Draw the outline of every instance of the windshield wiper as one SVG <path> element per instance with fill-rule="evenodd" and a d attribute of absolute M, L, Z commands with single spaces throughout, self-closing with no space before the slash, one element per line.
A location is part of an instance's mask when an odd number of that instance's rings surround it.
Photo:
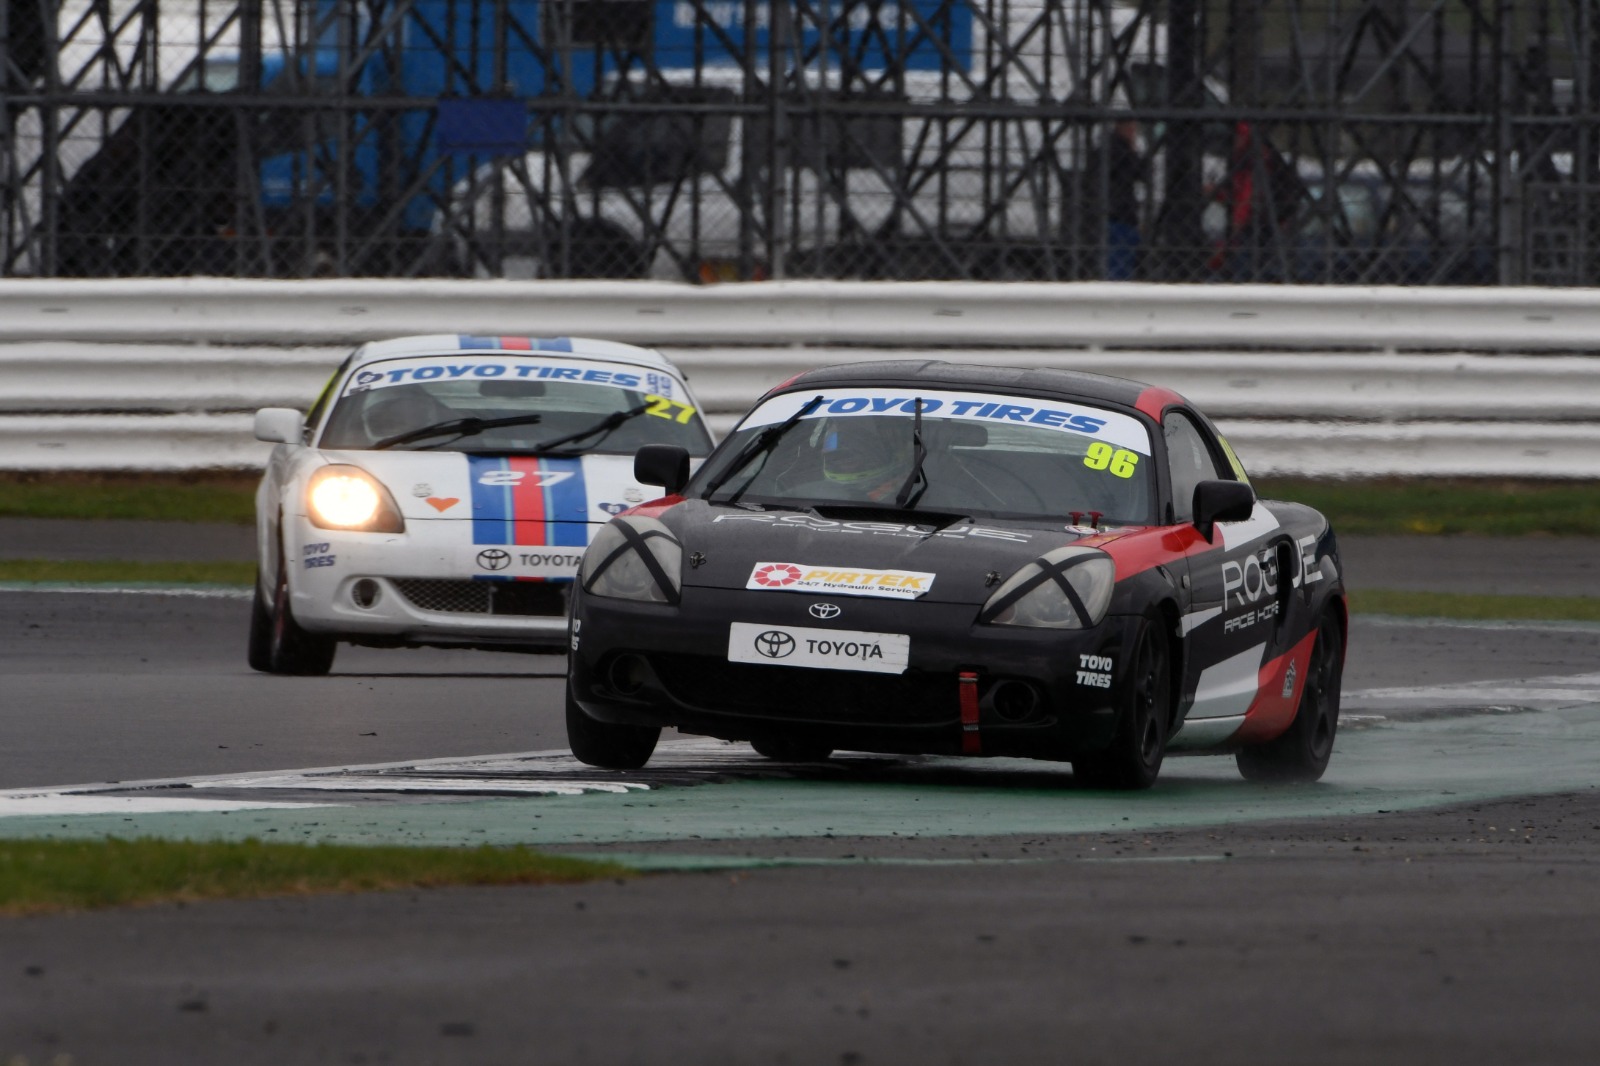
<path fill-rule="evenodd" d="M 913 459 L 912 468 L 896 495 L 895 500 L 896 505 L 903 509 L 911 507 L 927 489 L 928 483 L 923 467 L 927 453 L 922 434 L 922 414 L 923 402 L 920 396 L 915 398 L 913 429 Z M 922 485 L 913 493 L 914 487 L 920 478 Z"/>
<path fill-rule="evenodd" d="M 369 446 L 376 451 L 426 438 L 453 434 L 457 437 L 477 435 L 489 429 L 519 425 L 530 425 L 539 423 L 543 417 L 540 413 L 494 419 L 484 419 L 468 417 L 436 423 L 380 440 Z"/>
<path fill-rule="evenodd" d="M 769 452 L 791 428 L 820 404 L 824 397 L 820 393 L 783 422 L 769 427 L 760 433 L 746 445 L 730 464 L 708 482 L 702 498 L 708 500 L 718 489 L 759 455 Z"/>
<path fill-rule="evenodd" d="M 527 450 L 534 454 L 545 453 L 566 444 L 599 434 L 608 434 L 626 422 L 646 412 L 652 405 L 647 402 L 627 410 L 613 413 L 587 428 L 552 440 L 539 443 Z"/>

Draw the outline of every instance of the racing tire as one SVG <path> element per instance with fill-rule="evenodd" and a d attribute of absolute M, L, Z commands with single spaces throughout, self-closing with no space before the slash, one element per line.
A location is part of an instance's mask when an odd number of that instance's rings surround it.
<path fill-rule="evenodd" d="M 832 748 L 821 744 L 784 738 L 766 738 L 751 741 L 752 748 L 759 754 L 769 759 L 780 762 L 818 762 L 827 760 L 833 752 Z"/>
<path fill-rule="evenodd" d="M 567 737 L 572 753 L 580 762 L 603 769 L 628 770 L 641 768 L 647 763 L 658 741 L 661 727 L 605 723 L 592 718 L 583 711 L 572 697 L 569 690 L 566 697 L 565 710 Z"/>
<path fill-rule="evenodd" d="M 323 676 L 330 671 L 337 648 L 337 639 L 307 631 L 295 622 L 290 608 L 286 565 L 280 556 L 278 579 L 270 607 L 263 602 L 258 581 L 253 608 L 248 661 L 253 669 L 272 674 L 295 676 Z"/>
<path fill-rule="evenodd" d="M 1146 617 L 1140 624 L 1133 646 L 1129 675 L 1120 694 L 1121 712 L 1117 729 L 1109 746 L 1101 752 L 1072 759 L 1074 776 L 1090 788 L 1125 790 L 1148 790 L 1157 779 L 1164 758 L 1173 709 L 1173 691 L 1170 646 L 1166 628 L 1156 617 Z"/>
<path fill-rule="evenodd" d="M 1331 612 L 1323 618 L 1317 632 L 1305 682 L 1294 720 L 1284 733 L 1268 743 L 1241 748 L 1236 754 L 1236 763 L 1242 776 L 1248 781 L 1276 783 L 1308 783 L 1317 781 L 1323 776 L 1332 753 L 1338 723 L 1343 659 L 1342 635 L 1337 618 Z"/>

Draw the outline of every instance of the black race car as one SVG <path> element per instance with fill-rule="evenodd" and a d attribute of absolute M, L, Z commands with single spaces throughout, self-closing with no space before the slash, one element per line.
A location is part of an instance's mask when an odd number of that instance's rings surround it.
<path fill-rule="evenodd" d="M 566 721 L 573 754 L 592 766 L 633 769 L 646 763 L 663 727 L 752 743 L 759 753 L 780 760 L 820 760 L 836 749 L 897 753 L 1018 756 L 1072 762 L 1075 776 L 1098 788 L 1149 788 L 1168 750 L 1232 751 L 1246 779 L 1315 781 L 1326 770 L 1337 724 L 1348 613 L 1335 536 L 1320 512 L 1292 503 L 1258 501 L 1237 458 L 1212 424 L 1176 393 L 1126 380 L 1079 373 L 905 361 L 835 366 L 800 375 L 768 393 L 691 478 L 687 453 L 667 445 L 646 446 L 635 457 L 635 478 L 669 494 L 621 514 L 598 533 L 584 557 L 572 606 Z"/>

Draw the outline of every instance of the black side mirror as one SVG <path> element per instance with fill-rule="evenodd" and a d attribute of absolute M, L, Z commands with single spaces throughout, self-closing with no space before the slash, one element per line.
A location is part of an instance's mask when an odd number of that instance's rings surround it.
<path fill-rule="evenodd" d="M 1253 489 L 1246 483 L 1234 481 L 1209 480 L 1199 482 L 1195 487 L 1193 495 L 1193 523 L 1208 542 L 1213 541 L 1215 524 L 1219 522 L 1242 521 L 1251 517 L 1256 499 Z"/>
<path fill-rule="evenodd" d="M 690 457 L 686 449 L 677 445 L 651 444 L 642 446 L 637 452 L 634 459 L 634 478 L 642 484 L 660 486 L 670 495 L 678 494 L 688 482 L 690 471 Z"/>

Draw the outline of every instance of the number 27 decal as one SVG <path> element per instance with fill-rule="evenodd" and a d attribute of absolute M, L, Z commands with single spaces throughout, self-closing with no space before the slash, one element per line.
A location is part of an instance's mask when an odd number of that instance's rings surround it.
<path fill-rule="evenodd" d="M 644 398 L 649 405 L 645 413 L 652 416 L 671 419 L 681 424 L 687 424 L 695 413 L 695 407 L 678 402 L 666 397 L 654 394 L 647 394 Z"/>
<path fill-rule="evenodd" d="M 555 470 L 530 472 L 517 470 L 494 470 L 482 473 L 478 479 L 478 484 L 494 486 L 512 486 L 521 484 L 525 478 L 531 478 L 533 484 L 546 487 L 559 483 L 573 476 L 575 472 L 570 470 Z"/>

